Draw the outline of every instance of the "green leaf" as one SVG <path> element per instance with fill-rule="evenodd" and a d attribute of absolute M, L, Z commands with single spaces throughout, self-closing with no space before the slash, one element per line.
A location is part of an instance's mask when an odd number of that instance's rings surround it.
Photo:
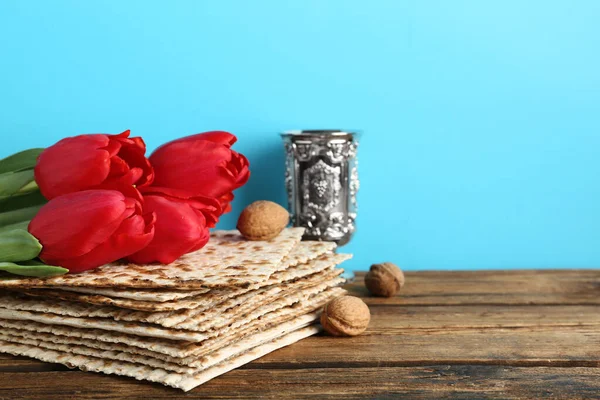
<path fill-rule="evenodd" d="M 64 274 L 68 272 L 68 269 L 55 266 L 50 266 L 36 260 L 16 263 L 10 262 L 0 262 L 0 271 L 4 271 L 16 275 L 35 277 L 50 277 Z"/>
<path fill-rule="evenodd" d="M 34 182 L 34 173 L 33 169 L 29 169 L 16 172 L 7 172 L 0 174 L 0 196 L 11 196 L 17 193 L 32 182 Z"/>
<path fill-rule="evenodd" d="M 0 213 L 0 227 L 19 222 L 30 220 L 35 216 L 41 207 L 42 206 L 34 206 Z"/>
<path fill-rule="evenodd" d="M 39 188 L 35 180 L 33 180 L 31 181 L 20 189 L 18 193 L 23 194 L 29 193 L 39 189 Z"/>
<path fill-rule="evenodd" d="M 27 220 L 19 222 L 16 223 L 3 226 L 0 227 L 0 233 L 14 230 L 19 229 L 27 231 L 30 220 Z"/>
<path fill-rule="evenodd" d="M 35 148 L 26 150 L 12 155 L 0 160 L 0 174 L 7 172 L 15 172 L 20 171 L 26 169 L 32 169 L 36 164 L 37 158 L 44 149 L 42 148 Z"/>
<path fill-rule="evenodd" d="M 5 196 L 3 199 L 0 195 L 0 212 L 4 212 L 28 207 L 33 206 L 42 205 L 48 202 L 43 196 L 39 190 L 35 190 L 35 191 L 28 193 L 23 194 L 19 193 L 12 196 Z"/>
<path fill-rule="evenodd" d="M 37 257 L 42 249 L 42 246 L 39 241 L 35 237 L 25 230 L 21 229 L 0 232 L 0 262 L 17 262 L 30 260 Z"/>

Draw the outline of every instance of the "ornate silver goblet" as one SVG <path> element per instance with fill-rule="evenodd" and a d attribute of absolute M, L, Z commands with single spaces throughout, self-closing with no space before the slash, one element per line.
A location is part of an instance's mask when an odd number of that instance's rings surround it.
<path fill-rule="evenodd" d="M 357 164 L 358 133 L 339 130 L 303 130 L 301 131 L 289 131 L 282 133 L 286 154 L 286 175 L 285 179 L 288 196 L 288 205 L 293 225 L 307 228 L 303 239 L 333 241 L 340 245 L 348 243 L 355 229 L 355 221 L 357 213 L 356 195 L 359 188 Z"/>

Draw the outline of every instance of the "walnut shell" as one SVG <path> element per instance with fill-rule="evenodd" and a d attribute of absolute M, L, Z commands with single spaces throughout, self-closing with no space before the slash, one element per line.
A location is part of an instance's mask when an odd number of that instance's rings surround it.
<path fill-rule="evenodd" d="M 397 294 L 402 286 L 404 285 L 405 279 L 404 275 L 400 268 L 394 264 L 389 262 L 385 262 L 380 264 L 375 264 L 370 267 L 370 271 L 365 275 L 365 284 L 368 290 L 374 295 L 384 297 L 391 297 Z"/>
<path fill-rule="evenodd" d="M 324 306 L 323 312 L 320 320 L 322 325 L 327 332 L 334 336 L 355 336 L 360 334 L 366 330 L 370 320 L 370 312 L 368 307 L 361 299 L 351 296 L 343 296 L 334 299 Z"/>
<path fill-rule="evenodd" d="M 252 203 L 243 210 L 238 219 L 237 228 L 246 239 L 256 241 L 264 241 L 272 239 L 278 235 L 289 223 L 289 213 L 283 207 L 276 203 L 269 201 L 261 200 Z"/>

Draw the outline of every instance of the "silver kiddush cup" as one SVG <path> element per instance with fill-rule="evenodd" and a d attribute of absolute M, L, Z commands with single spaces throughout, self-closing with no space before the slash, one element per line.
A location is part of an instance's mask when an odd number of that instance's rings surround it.
<path fill-rule="evenodd" d="M 285 180 L 288 197 L 288 205 L 293 225 L 307 228 L 303 239 L 310 240 L 332 241 L 340 245 L 348 243 L 355 229 L 355 222 L 357 211 L 356 195 L 359 188 L 357 164 L 358 133 L 339 130 L 303 130 L 301 131 L 288 131 L 281 134 L 286 152 L 286 171 Z"/>

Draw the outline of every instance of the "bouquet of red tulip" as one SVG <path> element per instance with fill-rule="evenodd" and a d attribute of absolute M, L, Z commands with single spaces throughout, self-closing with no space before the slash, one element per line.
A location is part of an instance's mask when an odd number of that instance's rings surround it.
<path fill-rule="evenodd" d="M 130 137 L 130 131 L 115 135 L 91 134 L 66 138 L 45 149 L 31 149 L 0 160 L 0 271 L 27 276 L 50 276 L 71 272 L 80 272 L 122 259 L 137 263 L 171 263 L 182 255 L 202 248 L 209 241 L 209 228 L 214 227 L 221 215 L 231 209 L 233 191 L 246 183 L 250 173 L 247 158 L 231 149 L 237 138 L 230 133 L 219 131 L 208 132 L 181 138 L 162 145 L 147 158 L 145 145 L 141 137 Z"/>

